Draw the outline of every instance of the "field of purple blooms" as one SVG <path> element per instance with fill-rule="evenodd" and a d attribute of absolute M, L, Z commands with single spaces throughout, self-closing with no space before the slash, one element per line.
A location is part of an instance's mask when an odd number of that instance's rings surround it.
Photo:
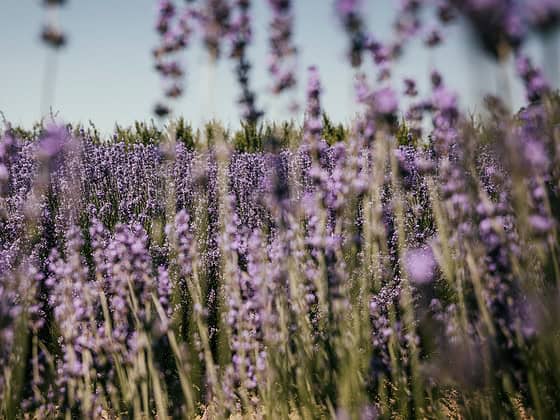
<path fill-rule="evenodd" d="M 368 33 L 355 0 L 337 0 L 336 10 L 349 37 L 349 64 L 357 67 L 369 56 L 377 66 L 377 83 L 363 75 L 356 79 L 356 97 L 364 111 L 346 125 L 336 125 L 322 112 L 320 71 L 312 66 L 306 75 L 307 95 L 304 124 L 264 122 L 251 87 L 246 52 L 251 33 L 250 1 L 211 0 L 190 2 L 178 9 L 170 0 L 160 0 L 156 23 L 163 43 L 154 50 L 157 70 L 163 74 L 167 99 L 181 96 L 183 70 L 174 57 L 188 45 L 191 33 L 197 30 L 214 58 L 229 47 L 241 90 L 242 127 L 233 131 L 214 121 L 198 131 L 181 118 L 169 118 L 173 107 L 167 100 L 154 108 L 164 125 L 137 123 L 106 138 L 93 126 L 63 124 L 51 115 L 29 131 L 5 121 L 0 140 L 0 418 L 134 418 L 376 419 L 381 418 L 558 418 L 560 405 L 560 95 L 548 85 L 541 70 L 520 51 L 528 30 L 551 31 L 560 17 L 558 1 L 402 1 L 395 25 L 396 43 L 381 43 Z M 425 30 L 420 18 L 423 8 L 436 10 L 442 26 L 459 15 L 480 32 L 480 46 L 498 59 L 514 54 L 517 72 L 526 89 L 527 106 L 515 111 L 497 97 L 486 97 L 486 115 L 466 116 L 458 106 L 458 98 L 437 70 L 432 71 L 430 93 L 420 96 L 414 80 L 406 79 L 402 90 L 411 104 L 403 108 L 391 77 L 391 66 L 411 38 L 423 34 L 429 48 L 443 42 L 442 28 Z M 291 40 L 292 13 L 290 0 L 268 0 L 272 11 L 270 70 L 275 94 L 295 88 L 297 75 L 291 66 L 297 51 Z M 60 49 L 67 40 L 60 29 L 48 23 L 41 36 L 48 45 Z M 65 1 L 45 0 L 45 8 L 59 8 Z"/>

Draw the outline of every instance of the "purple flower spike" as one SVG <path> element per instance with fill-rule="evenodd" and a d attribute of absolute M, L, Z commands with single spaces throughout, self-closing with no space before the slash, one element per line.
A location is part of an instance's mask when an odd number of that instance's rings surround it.
<path fill-rule="evenodd" d="M 362 61 L 362 55 L 366 47 L 367 36 L 363 28 L 363 22 L 360 13 L 361 0 L 336 0 L 336 9 L 344 28 L 350 39 L 350 46 L 349 53 L 350 61 L 353 67 L 357 67 L 361 65 Z"/>
<path fill-rule="evenodd" d="M 537 102 L 551 90 L 540 69 L 534 66 L 530 58 L 522 54 L 519 54 L 516 59 L 516 66 L 518 74 L 524 82 L 527 99 L 532 102 Z"/>
<path fill-rule="evenodd" d="M 250 0 L 236 0 L 236 7 L 233 11 L 235 14 L 230 26 L 230 35 L 233 39 L 231 51 L 231 56 L 237 60 L 235 71 L 242 93 L 238 101 L 241 105 L 243 118 L 250 123 L 256 123 L 265 113 L 256 107 L 256 93 L 250 88 L 249 81 L 249 73 L 251 66 L 246 53 L 247 47 L 250 44 L 252 36 L 251 19 L 249 11 L 250 9 Z"/>
<path fill-rule="evenodd" d="M 164 87 L 164 93 L 166 98 L 175 99 L 181 96 L 184 91 L 181 80 L 184 76 L 185 72 L 177 54 L 188 47 L 192 30 L 192 21 L 195 16 L 194 12 L 187 4 L 179 14 L 174 3 L 170 0 L 159 0 L 158 9 L 155 26 L 160 38 L 160 44 L 152 51 L 156 62 L 155 67 L 156 71 L 160 73 Z M 154 112 L 158 118 L 163 118 L 171 113 L 171 107 L 165 103 L 159 102 L 154 106 Z"/>
<path fill-rule="evenodd" d="M 322 132 L 322 120 L 320 98 L 322 90 L 321 83 L 319 77 L 318 69 L 314 66 L 313 66 L 308 69 L 309 77 L 308 75 L 307 94 L 307 114 L 304 129 L 306 138 L 316 147 Z"/>
<path fill-rule="evenodd" d="M 272 91 L 277 94 L 281 93 L 296 86 L 295 65 L 294 60 L 298 49 L 293 44 L 293 33 L 294 19 L 291 0 L 268 0 L 269 5 L 272 9 L 273 17 L 269 26 L 270 30 L 269 44 L 270 48 L 269 65 L 268 69 L 273 78 L 273 82 Z"/>

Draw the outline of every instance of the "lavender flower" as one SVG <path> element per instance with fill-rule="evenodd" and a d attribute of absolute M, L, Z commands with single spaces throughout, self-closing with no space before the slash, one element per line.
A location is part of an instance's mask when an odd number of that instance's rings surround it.
<path fill-rule="evenodd" d="M 541 30 L 548 30 L 553 28 L 556 23 L 560 20 L 560 4 L 554 0 L 534 0 L 526 3 L 527 12 L 531 23 Z"/>
<path fill-rule="evenodd" d="M 211 56 L 215 58 L 219 57 L 221 50 L 221 40 L 229 33 L 230 29 L 231 8 L 229 2 L 224 0 L 207 0 L 202 12 L 197 15 L 202 27 L 204 35 L 203 37 L 204 43 Z"/>
<path fill-rule="evenodd" d="M 366 47 L 366 35 L 364 31 L 363 24 L 359 10 L 360 6 L 360 0 L 336 0 L 336 10 L 339 15 L 344 28 L 350 39 L 349 58 L 352 65 L 354 67 L 360 66 L 362 62 L 362 55 Z"/>
<path fill-rule="evenodd" d="M 418 249 L 412 249 L 407 251 L 405 257 L 405 267 L 411 282 L 420 285 L 428 283 L 434 280 L 437 266 L 433 253 L 429 247 L 428 249 L 420 248 Z"/>
<path fill-rule="evenodd" d="M 530 59 L 526 55 L 519 54 L 516 60 L 516 66 L 518 74 L 522 79 L 525 85 L 527 99 L 532 102 L 539 101 L 542 97 L 548 93 L 550 89 L 540 69 L 534 67 Z"/>
<path fill-rule="evenodd" d="M 179 52 L 188 47 L 192 30 L 191 23 L 195 14 L 187 4 L 178 14 L 175 4 L 170 0 L 160 0 L 158 4 L 158 12 L 156 20 L 156 29 L 160 36 L 160 40 L 161 44 L 152 51 L 156 62 L 155 68 L 161 75 L 164 85 L 164 93 L 167 98 L 175 99 L 183 94 L 182 80 L 184 71 L 178 57 Z M 164 103 L 159 103 L 155 104 L 154 112 L 158 117 L 162 118 L 166 116 L 171 112 L 171 108 Z"/>
<path fill-rule="evenodd" d="M 230 32 L 233 39 L 232 46 L 231 56 L 237 59 L 236 73 L 239 84 L 242 90 L 242 94 L 238 102 L 242 105 L 242 113 L 244 118 L 253 125 L 264 113 L 256 108 L 255 99 L 255 93 L 249 88 L 249 71 L 251 67 L 246 54 L 246 47 L 250 44 L 252 35 L 251 26 L 251 20 L 249 12 L 250 8 L 250 0 L 237 0 L 236 7 L 237 14 L 231 23 Z"/>
<path fill-rule="evenodd" d="M 273 17 L 270 25 L 270 32 L 269 41 L 270 51 L 268 69 L 273 78 L 273 82 L 272 91 L 277 94 L 294 87 L 296 83 L 294 58 L 297 51 L 296 47 L 292 44 L 293 26 L 293 21 L 292 4 L 291 0 L 267 0 L 273 12 Z"/>
<path fill-rule="evenodd" d="M 322 120 L 320 98 L 322 90 L 317 67 L 313 66 L 308 69 L 309 75 L 307 90 L 307 117 L 305 124 L 306 139 L 311 143 L 312 147 L 317 148 L 321 138 L 322 128 Z"/>

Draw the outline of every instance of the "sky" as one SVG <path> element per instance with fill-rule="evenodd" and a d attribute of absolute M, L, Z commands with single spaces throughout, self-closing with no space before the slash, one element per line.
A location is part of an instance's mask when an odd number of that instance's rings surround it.
<path fill-rule="evenodd" d="M 10 122 L 28 127 L 41 118 L 44 98 L 51 98 L 50 107 L 65 121 L 86 123 L 91 120 L 101 131 L 109 132 L 115 124 L 128 125 L 136 120 L 150 121 L 154 104 L 162 95 L 162 86 L 158 75 L 153 68 L 152 49 L 158 43 L 154 28 L 156 0 L 69 0 L 57 18 L 68 37 L 69 45 L 55 55 L 39 41 L 39 33 L 45 18 L 40 0 L 0 0 L 0 51 L 2 55 L 0 66 L 0 109 Z M 459 24 L 447 29 L 448 41 L 442 46 L 428 51 L 418 39 L 407 47 L 395 70 L 394 86 L 402 92 L 402 77 L 413 77 L 419 80 L 420 93 L 428 91 L 430 70 L 435 67 L 442 71 L 445 82 L 460 94 L 461 105 L 466 111 L 477 112 L 485 92 L 509 97 L 514 108 L 523 104 L 523 92 L 511 65 L 500 67 L 474 47 L 473 36 L 467 25 Z M 295 0 L 295 41 L 299 49 L 299 83 L 296 95 L 301 104 L 305 94 L 306 68 L 312 64 L 318 67 L 324 88 L 323 107 L 335 120 L 347 122 L 360 110 L 354 102 L 353 83 L 355 74 L 347 62 L 345 52 L 347 40 L 334 14 L 331 0 Z M 197 126 L 211 119 L 219 119 L 234 128 L 241 118 L 235 102 L 239 94 L 231 60 L 224 59 L 216 64 L 211 63 L 198 38 L 185 55 L 187 74 L 185 95 L 174 105 L 175 112 Z M 287 110 L 287 98 L 277 98 L 269 92 L 271 81 L 266 68 L 267 42 L 267 27 L 270 16 L 266 0 L 253 0 L 255 21 L 254 42 L 249 53 L 253 64 L 251 82 L 258 95 L 258 105 L 265 110 L 267 119 L 284 119 L 292 116 Z M 389 38 L 396 0 L 364 0 L 365 19 L 368 29 L 381 39 Z M 544 43 L 535 36 L 529 39 L 527 49 L 537 64 L 550 55 L 551 48 L 560 48 L 560 37 L 558 33 Z M 559 87 L 558 64 L 551 77 L 554 86 Z"/>

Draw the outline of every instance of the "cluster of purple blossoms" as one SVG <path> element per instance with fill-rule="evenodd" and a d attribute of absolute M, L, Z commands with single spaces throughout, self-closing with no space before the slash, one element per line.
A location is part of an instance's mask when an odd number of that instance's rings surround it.
<path fill-rule="evenodd" d="M 521 78 L 525 86 L 527 98 L 530 102 L 538 102 L 546 94 L 551 90 L 541 70 L 533 65 L 529 57 L 522 54 L 519 54 L 516 59 L 516 66 L 518 74 Z"/>
<path fill-rule="evenodd" d="M 541 30 L 545 30 L 553 29 L 560 19 L 560 4 L 555 0 L 533 0 L 527 2 L 526 6 L 528 10 L 528 14 L 531 24 Z"/>
<path fill-rule="evenodd" d="M 3 394 L 7 385 L 4 378 L 8 377 L 8 373 L 7 369 L 12 361 L 15 340 L 17 332 L 15 329 L 18 323 L 20 317 L 23 311 L 22 302 L 18 302 L 19 295 L 14 283 L 15 275 L 13 280 L 3 277 L 10 272 L 6 272 L 0 279 L 0 360 L 1 364 L 0 377 L 0 394 Z"/>
<path fill-rule="evenodd" d="M 156 61 L 155 68 L 160 74 L 164 82 L 164 93 L 167 98 L 177 98 L 182 95 L 183 91 L 182 80 L 184 77 L 184 70 L 179 59 L 178 54 L 183 50 L 188 47 L 192 30 L 193 11 L 186 5 L 183 9 L 179 11 L 172 0 L 160 0 L 158 4 L 158 11 L 156 23 L 156 29 L 160 37 L 161 44 L 153 50 L 153 54 Z M 164 117 L 170 112 L 170 108 L 166 105 L 162 103 L 158 103 L 155 107 L 154 111 L 158 117 Z"/>
<path fill-rule="evenodd" d="M 397 307 L 402 291 L 400 285 L 391 283 L 381 288 L 372 298 L 369 304 L 369 313 L 373 329 L 372 340 L 373 350 L 373 354 L 370 360 L 370 381 L 372 381 L 374 387 L 378 387 L 383 378 L 389 376 L 391 372 L 391 365 L 390 344 L 392 340 L 403 341 L 402 323 L 391 321 L 391 313 Z M 402 353 L 403 363 L 406 355 Z"/>
<path fill-rule="evenodd" d="M 510 50 L 516 50 L 523 44 L 531 27 L 544 31 L 554 27 L 560 16 L 560 7 L 555 0 L 534 0 L 528 1 L 506 0 L 469 0 L 465 1 L 445 0 L 440 0 L 433 2 L 410 0 L 404 0 L 400 6 L 394 26 L 396 36 L 399 44 L 403 45 L 412 37 L 418 34 L 422 27 L 420 16 L 423 8 L 432 6 L 436 6 L 438 21 L 444 25 L 456 20 L 457 15 L 462 14 L 473 27 L 481 43 L 482 48 L 497 58 L 504 59 Z M 440 28 L 434 27 L 427 30 L 425 36 L 425 42 L 429 47 L 437 45 L 444 39 Z"/>
<path fill-rule="evenodd" d="M 234 216 L 232 222 L 227 228 L 227 251 L 233 258 L 232 262 L 237 260 L 237 267 L 233 268 L 230 279 L 226 282 L 227 306 L 228 310 L 226 319 L 231 336 L 230 347 L 232 351 L 231 365 L 226 373 L 226 392 L 230 397 L 231 404 L 235 404 L 236 397 L 231 393 L 237 388 L 244 389 L 250 394 L 242 398 L 248 399 L 250 405 L 254 406 L 258 405 L 258 398 L 257 387 L 263 383 L 263 377 L 267 361 L 264 339 L 265 329 L 265 324 L 271 322 L 271 315 L 266 313 L 266 309 L 270 304 L 267 298 L 267 289 L 262 261 L 264 256 L 261 248 L 262 240 L 256 230 L 250 233 L 241 227 L 238 219 Z"/>
<path fill-rule="evenodd" d="M 235 71 L 242 93 L 238 102 L 243 106 L 242 114 L 247 121 L 255 123 L 264 113 L 257 109 L 255 94 L 250 87 L 249 71 L 251 67 L 246 52 L 252 37 L 250 9 L 250 0 L 239 0 L 231 4 L 227 1 L 219 0 L 208 0 L 203 7 L 193 7 L 188 3 L 179 11 L 171 0 L 163 0 L 159 3 L 156 27 L 161 39 L 161 44 L 153 51 L 156 62 L 156 70 L 161 74 L 165 84 L 165 97 L 170 98 L 176 98 L 182 95 L 183 89 L 181 81 L 184 77 L 184 70 L 179 59 L 179 52 L 188 48 L 195 22 L 202 32 L 204 45 L 213 59 L 218 59 L 223 48 L 222 43 L 227 40 L 231 44 L 230 57 L 237 61 Z M 169 106 L 159 102 L 155 109 L 156 116 L 163 117 L 169 114 L 170 110 Z"/>
<path fill-rule="evenodd" d="M 322 113 L 320 99 L 322 89 L 320 80 L 318 70 L 314 65 L 308 69 L 307 100 L 306 118 L 304 126 L 305 132 L 305 136 L 311 147 L 318 148 L 322 133 L 323 126 L 322 119 Z"/>
<path fill-rule="evenodd" d="M 294 19 L 291 0 L 268 0 L 269 5 L 272 10 L 273 16 L 270 25 L 270 34 L 269 39 L 270 51 L 268 69 L 273 78 L 272 92 L 276 93 L 280 93 L 296 86 L 295 67 L 294 58 L 297 52 L 292 40 L 293 34 L 293 23 Z"/>
<path fill-rule="evenodd" d="M 222 41 L 229 33 L 231 29 L 231 21 L 232 7 L 229 1 L 223 0 L 207 0 L 202 9 L 195 15 L 201 24 L 203 35 L 203 41 L 207 50 L 213 58 L 219 58 L 221 51 L 221 45 Z"/>
<path fill-rule="evenodd" d="M 174 225 L 175 231 L 174 233 L 176 242 L 177 252 L 177 262 L 179 269 L 179 274 L 181 279 L 182 286 L 185 287 L 185 278 L 191 275 L 193 270 L 193 249 L 192 249 L 194 241 L 189 221 L 189 216 L 185 210 L 180 210 L 175 217 Z"/>
<path fill-rule="evenodd" d="M 451 91 L 443 82 L 441 76 L 437 71 L 433 71 L 431 76 L 432 82 L 432 89 L 431 106 L 434 130 L 433 134 L 435 146 L 435 150 L 438 155 L 446 155 L 457 141 L 458 132 L 457 128 L 459 116 L 458 105 L 458 98 L 455 92 Z"/>
<path fill-rule="evenodd" d="M 547 184 L 550 177 L 549 172 L 551 168 L 551 157 L 552 148 L 545 134 L 545 112 L 541 104 L 533 104 L 519 114 L 523 124 L 515 129 L 508 137 L 509 144 L 519 155 L 527 172 L 527 188 L 530 196 L 528 222 L 529 226 L 536 237 L 546 238 L 554 230 L 555 220 L 549 216 Z"/>
<path fill-rule="evenodd" d="M 473 0 L 462 2 L 454 2 L 457 8 L 463 12 L 469 19 L 475 28 L 480 39 L 485 49 L 494 55 L 498 57 L 502 56 L 506 51 L 502 51 L 505 46 L 515 49 L 522 44 L 527 32 L 526 22 L 523 19 L 522 9 L 518 2 L 514 0 L 503 0 L 485 1 Z"/>
<path fill-rule="evenodd" d="M 356 95 L 358 103 L 365 106 L 365 111 L 359 129 L 370 144 L 372 143 L 378 130 L 383 127 L 391 126 L 396 119 L 398 110 L 398 98 L 396 93 L 391 86 L 383 86 L 373 90 L 368 83 L 366 76 L 363 74 L 358 77 L 355 86 Z"/>
<path fill-rule="evenodd" d="M 396 18 L 393 24 L 394 29 L 398 37 L 403 41 L 408 39 L 418 34 L 422 26 L 422 22 L 418 14 L 424 1 L 412 0 L 404 0 L 400 2 Z"/>
<path fill-rule="evenodd" d="M 365 50 L 366 50 L 367 38 L 360 10 L 360 0 L 337 0 L 336 5 L 336 10 L 339 15 L 344 28 L 350 39 L 349 55 L 350 61 L 353 67 L 359 67 L 362 63 L 362 57 Z"/>
<path fill-rule="evenodd" d="M 418 249 L 412 249 L 407 252 L 405 258 L 405 265 L 407 273 L 408 273 L 409 281 L 416 284 L 425 284 L 434 280 L 436 273 L 437 264 L 434 257 L 431 249 L 425 249 L 422 248 Z"/>
<path fill-rule="evenodd" d="M 245 120 L 251 123 L 256 123 L 264 113 L 257 109 L 255 93 L 250 89 L 249 82 L 249 72 L 251 68 L 246 51 L 252 39 L 252 35 L 250 9 L 250 0 L 237 0 L 235 4 L 234 13 L 230 23 L 229 34 L 232 40 L 231 57 L 237 60 L 236 69 L 237 79 L 242 91 L 241 97 L 238 101 L 242 108 L 242 114 Z"/>
<path fill-rule="evenodd" d="M 83 414 L 93 416 L 101 414 L 102 407 L 94 400 L 84 401 L 78 395 L 76 383 L 85 377 L 89 376 L 91 368 L 96 368 L 94 358 L 101 353 L 104 342 L 99 339 L 96 317 L 99 312 L 99 303 L 96 286 L 93 282 L 88 281 L 88 273 L 87 266 L 80 253 L 83 246 L 83 242 L 78 228 L 73 226 L 68 229 L 64 261 L 55 249 L 51 252 L 49 269 L 53 275 L 45 282 L 52 290 L 50 305 L 53 309 L 54 318 L 61 332 L 61 338 L 60 343 L 63 354 L 56 367 L 57 377 L 57 392 L 62 407 L 79 407 Z"/>
<path fill-rule="evenodd" d="M 140 321 L 145 321 L 152 293 L 157 289 L 152 272 L 152 262 L 147 247 L 147 235 L 143 228 L 138 225 L 129 226 L 116 225 L 114 238 L 108 245 L 105 252 L 110 269 L 109 276 L 105 279 L 110 308 L 112 309 L 114 321 L 113 336 L 116 342 L 124 346 L 132 346 L 136 345 L 128 341 L 134 339 L 133 328 L 130 323 L 131 311 L 135 311 L 135 316 L 139 317 Z M 132 302 L 129 302 L 129 292 L 131 296 Z"/>
<path fill-rule="evenodd" d="M 0 272 L 6 272 L 12 268 L 17 257 L 21 234 L 23 230 L 25 217 L 24 213 L 27 193 L 31 187 L 36 168 L 33 149 L 18 140 L 9 127 L 0 140 L 0 198 L 1 202 L 0 219 L 1 223 L 0 234 Z"/>

